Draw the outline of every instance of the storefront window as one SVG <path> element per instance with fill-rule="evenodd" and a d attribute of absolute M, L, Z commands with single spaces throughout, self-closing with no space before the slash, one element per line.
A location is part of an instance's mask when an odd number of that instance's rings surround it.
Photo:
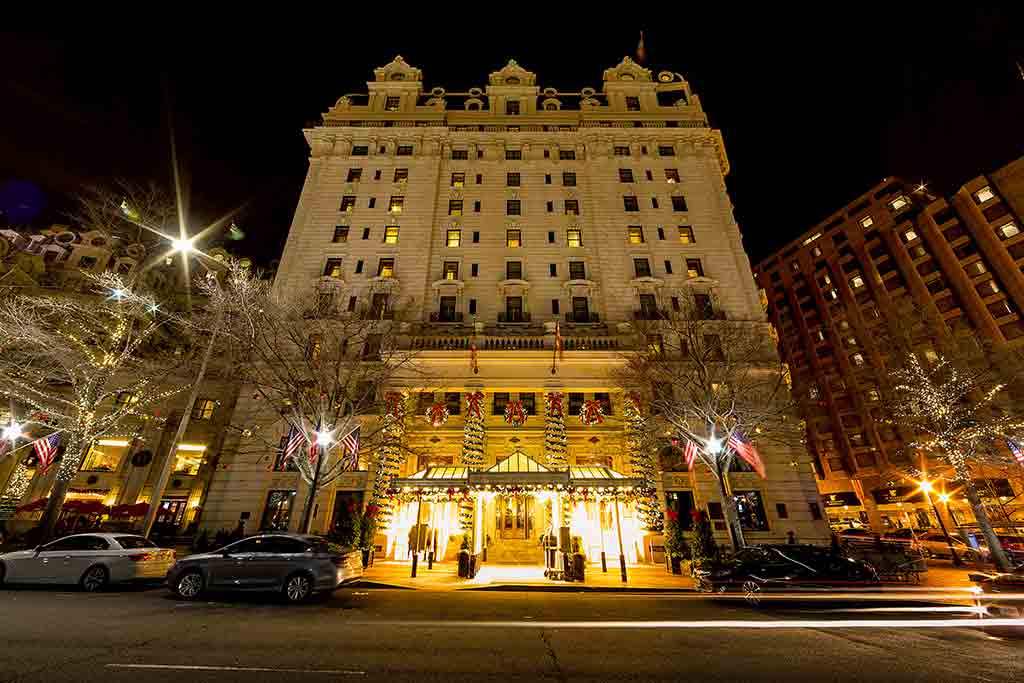
<path fill-rule="evenodd" d="M 269 492 L 260 527 L 261 530 L 282 531 L 287 530 L 296 493 L 294 490 L 275 490 Z"/>
<path fill-rule="evenodd" d="M 93 444 L 82 465 L 81 471 L 112 472 L 118 469 L 129 445 L 128 440 L 99 439 Z"/>
<path fill-rule="evenodd" d="M 769 529 L 761 495 L 759 491 L 735 491 L 733 497 L 742 529 L 749 531 L 765 531 Z"/>

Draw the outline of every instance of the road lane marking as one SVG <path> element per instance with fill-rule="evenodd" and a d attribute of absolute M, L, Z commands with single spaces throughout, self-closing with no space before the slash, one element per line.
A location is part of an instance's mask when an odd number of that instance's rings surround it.
<path fill-rule="evenodd" d="M 123 664 L 111 663 L 104 666 L 109 669 L 160 670 L 195 671 L 239 672 L 260 673 L 284 673 L 307 674 L 336 675 L 365 675 L 366 671 L 356 670 L 323 670 L 301 669 L 258 667 L 216 666 L 208 665 L 141 664 Z"/>
<path fill-rule="evenodd" d="M 988 618 L 984 619 L 963 618 L 959 619 L 887 619 L 816 620 L 812 619 L 776 620 L 707 620 L 685 621 L 672 620 L 652 621 L 470 621 L 463 620 L 439 621 L 371 621 L 349 622 L 343 625 L 354 627 L 374 626 L 434 628 L 519 628 L 542 629 L 847 629 L 866 628 L 889 629 L 914 628 L 967 628 L 1003 626 L 1024 628 L 1024 618 Z"/>

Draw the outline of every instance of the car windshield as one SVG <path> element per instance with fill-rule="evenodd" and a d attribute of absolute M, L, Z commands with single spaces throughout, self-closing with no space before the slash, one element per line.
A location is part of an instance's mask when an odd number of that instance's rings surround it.
<path fill-rule="evenodd" d="M 321 540 L 312 541 L 312 551 L 317 554 L 340 554 L 344 553 L 346 549 L 340 545 L 332 542 Z"/>
<path fill-rule="evenodd" d="M 116 537 L 116 541 L 122 548 L 132 550 L 132 549 L 157 548 L 158 546 L 148 539 L 140 536 L 125 536 L 121 537 Z"/>

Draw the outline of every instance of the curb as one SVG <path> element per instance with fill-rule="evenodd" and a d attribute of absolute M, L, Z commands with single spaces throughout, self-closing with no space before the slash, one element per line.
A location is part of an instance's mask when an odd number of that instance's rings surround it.
<path fill-rule="evenodd" d="M 621 587 L 615 586 L 595 586 L 564 584 L 553 584 L 549 585 L 537 584 L 497 584 L 483 586 L 462 588 L 457 590 L 470 591 L 517 591 L 528 592 L 619 593 L 652 594 L 656 593 L 681 594 L 696 593 L 695 589 L 689 588 L 632 587 L 628 586 Z"/>

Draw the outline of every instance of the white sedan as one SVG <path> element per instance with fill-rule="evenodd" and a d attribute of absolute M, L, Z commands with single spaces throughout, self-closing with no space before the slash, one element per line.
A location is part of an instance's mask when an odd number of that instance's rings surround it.
<path fill-rule="evenodd" d="M 142 536 L 118 533 L 90 533 L 64 537 L 33 549 L 12 552 L 0 555 L 0 584 L 77 584 L 83 589 L 90 592 L 101 590 L 110 583 L 163 580 L 175 560 L 175 551 L 160 548 Z"/>

